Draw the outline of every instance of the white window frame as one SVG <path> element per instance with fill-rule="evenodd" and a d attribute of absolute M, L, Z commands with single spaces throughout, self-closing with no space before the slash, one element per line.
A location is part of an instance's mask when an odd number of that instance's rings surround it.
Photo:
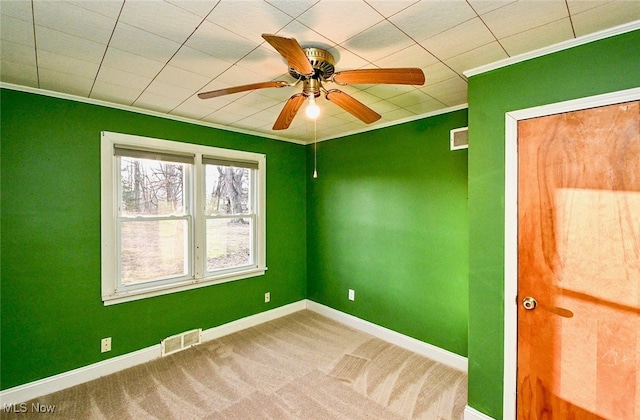
<path fill-rule="evenodd" d="M 263 154 L 212 147 L 111 132 L 101 132 L 101 284 L 103 305 L 109 305 L 177 292 L 201 287 L 263 275 L 267 269 L 266 264 L 266 156 Z M 120 285 L 118 280 L 120 271 L 117 241 L 118 211 L 120 175 L 114 150 L 116 146 L 136 149 L 179 154 L 193 154 L 195 158 L 191 173 L 184 177 L 189 184 L 185 188 L 193 194 L 185 193 L 185 205 L 191 209 L 192 221 L 189 228 L 192 234 L 189 246 L 190 259 L 187 263 L 191 268 L 189 276 L 170 280 L 151 281 L 129 286 Z M 258 168 L 253 171 L 251 199 L 254 203 L 255 219 L 252 233 L 253 243 L 252 253 L 253 260 L 251 265 L 208 273 L 206 269 L 205 206 L 205 182 L 203 157 L 213 157 L 228 161 L 249 162 L 256 164 Z"/>

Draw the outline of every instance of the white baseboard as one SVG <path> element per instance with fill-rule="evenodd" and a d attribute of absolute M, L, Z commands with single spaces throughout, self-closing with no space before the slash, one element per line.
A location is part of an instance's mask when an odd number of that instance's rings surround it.
<path fill-rule="evenodd" d="M 465 408 L 464 413 L 464 420 L 494 420 L 493 418 L 485 414 L 480 412 L 473 408 L 467 405 Z"/>
<path fill-rule="evenodd" d="M 422 355 L 438 362 L 462 371 L 467 372 L 468 364 L 467 358 L 421 341 L 375 324 L 315 302 L 307 299 L 307 309 L 311 310 L 325 316 L 399 346 L 406 349 Z"/>
<path fill-rule="evenodd" d="M 202 342 L 208 341 L 252 327 L 296 312 L 304 309 L 308 309 L 327 317 L 439 362 L 463 371 L 467 372 L 467 358 L 458 355 L 345 313 L 309 300 L 302 300 L 290 304 L 221 325 L 202 332 Z M 17 404 L 111 374 L 159 358 L 161 354 L 161 345 L 157 344 L 134 352 L 112 358 L 83 367 L 22 385 L 0 391 L 0 405 L 5 405 Z M 486 420 L 490 417 L 468 417 L 465 409 L 465 420 Z M 482 414 L 468 407 L 469 415 Z"/>
<path fill-rule="evenodd" d="M 4 390 L 0 392 L 0 406 L 20 403 L 114 373 L 161 357 L 161 345 L 157 344 L 143 349 L 119 356 L 46 378 Z M 305 309 L 306 301 L 302 300 L 293 303 L 231 322 L 202 332 L 202 341 L 208 341 Z"/>

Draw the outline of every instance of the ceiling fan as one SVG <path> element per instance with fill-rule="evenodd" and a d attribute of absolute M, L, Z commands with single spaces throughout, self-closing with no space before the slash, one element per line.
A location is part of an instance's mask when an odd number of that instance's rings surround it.
<path fill-rule="evenodd" d="M 238 86 L 211 91 L 199 93 L 198 98 L 207 99 L 224 95 L 265 88 L 279 88 L 287 86 L 295 86 L 302 81 L 302 91 L 291 96 L 280 113 L 274 125 L 272 130 L 282 130 L 288 128 L 305 100 L 309 101 L 307 112 L 315 113 L 315 118 L 320 110 L 315 103 L 315 99 L 324 93 L 327 100 L 339 106 L 365 123 L 369 124 L 381 118 L 379 114 L 351 96 L 337 89 L 325 89 L 322 83 L 333 82 L 339 85 L 362 84 L 390 84 L 423 85 L 426 80 L 423 71 L 418 68 L 385 68 L 350 70 L 336 72 L 334 67 L 335 61 L 333 56 L 326 50 L 319 48 L 302 48 L 296 39 L 267 34 L 261 36 L 284 57 L 289 67 L 289 74 L 297 80 L 292 83 L 285 81 L 271 81 Z"/>

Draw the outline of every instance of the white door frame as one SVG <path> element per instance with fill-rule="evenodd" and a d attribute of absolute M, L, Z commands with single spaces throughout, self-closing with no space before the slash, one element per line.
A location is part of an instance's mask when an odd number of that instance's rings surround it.
<path fill-rule="evenodd" d="M 640 100 L 640 87 L 625 90 L 547 105 L 514 111 L 506 113 L 505 148 L 505 227 L 504 250 L 504 367 L 503 419 L 516 419 L 517 331 L 517 259 L 518 251 L 517 247 L 518 217 L 517 211 L 518 175 L 517 125 L 519 120 L 527 119 L 632 101 Z"/>

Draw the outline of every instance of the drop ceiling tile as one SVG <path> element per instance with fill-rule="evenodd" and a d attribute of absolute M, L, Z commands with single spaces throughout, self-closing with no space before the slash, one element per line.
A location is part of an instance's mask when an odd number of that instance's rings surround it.
<path fill-rule="evenodd" d="M 136 90 L 129 87 L 108 83 L 100 80 L 96 80 L 90 95 L 91 98 L 124 105 L 131 105 L 141 93 L 143 90 Z"/>
<path fill-rule="evenodd" d="M 247 130 L 254 130 L 259 129 L 265 126 L 265 124 L 271 124 L 272 127 L 273 122 L 270 123 L 269 119 L 265 119 L 257 117 L 255 116 L 260 114 L 255 114 L 247 118 L 244 118 L 235 122 L 234 125 L 236 127 Z"/>
<path fill-rule="evenodd" d="M 0 36 L 1 39 L 24 45 L 35 49 L 33 23 L 6 15 L 2 15 L 0 21 L 1 25 Z"/>
<path fill-rule="evenodd" d="M 120 23 L 117 26 L 110 43 L 110 47 L 116 48 L 146 58 L 165 63 L 177 52 L 181 44 L 160 36 L 145 31 L 126 24 Z"/>
<path fill-rule="evenodd" d="M 71 0 L 66 2 L 75 6 L 97 13 L 115 20 L 117 19 L 119 15 L 125 0 L 101 0 L 97 1 L 77 0 Z"/>
<path fill-rule="evenodd" d="M 406 111 L 410 112 L 414 115 L 421 115 L 436 111 L 442 109 L 445 104 L 433 98 L 431 98 L 414 105 L 406 108 Z M 396 117 L 396 114 L 391 114 L 390 117 Z"/>
<path fill-rule="evenodd" d="M 226 71 L 219 75 L 214 81 L 217 86 L 212 89 L 219 89 L 234 86 L 244 85 L 263 82 L 271 80 L 267 75 L 254 71 L 248 66 L 244 68 L 234 65 Z M 237 93 L 233 95 L 242 95 L 245 93 Z"/>
<path fill-rule="evenodd" d="M 171 65 L 166 65 L 154 80 L 154 81 L 161 82 L 184 88 L 193 92 L 197 91 L 207 84 L 210 80 L 208 77 L 191 72 Z"/>
<path fill-rule="evenodd" d="M 248 117 L 261 111 L 261 109 L 259 108 L 248 106 L 246 104 L 242 104 L 237 102 L 233 102 L 225 106 L 223 110 L 226 112 L 229 112 L 239 116 L 242 118 Z"/>
<path fill-rule="evenodd" d="M 635 0 L 633 1 L 613 1 L 572 16 L 573 25 L 577 36 L 581 36 L 608 28 L 631 22 L 636 20 L 640 20 L 640 1 Z"/>
<path fill-rule="evenodd" d="M 249 117 L 249 119 L 253 120 L 252 125 L 256 128 L 265 127 L 263 126 L 268 125 L 270 129 L 276 120 L 280 112 L 280 104 L 271 109 L 267 109 L 257 112 Z"/>
<path fill-rule="evenodd" d="M 34 61 L 34 65 L 31 65 L 20 62 L 13 62 L 3 59 L 0 68 L 0 74 L 3 82 L 32 87 L 38 87 L 38 79 L 37 70 L 35 66 L 35 58 Z"/>
<path fill-rule="evenodd" d="M 129 89 L 136 91 L 141 92 L 150 84 L 153 78 L 127 72 L 122 70 L 108 67 L 109 66 L 101 66 L 97 76 L 97 82 Z"/>
<path fill-rule="evenodd" d="M 454 77 L 458 77 L 458 73 L 443 63 L 439 62 L 426 67 L 422 69 L 425 74 L 425 87 L 446 80 L 450 79 Z"/>
<path fill-rule="evenodd" d="M 32 2 L 28 1 L 8 1 L 4 0 L 0 2 L 0 13 L 4 16 L 8 16 L 29 22 L 33 22 L 32 6 Z"/>
<path fill-rule="evenodd" d="M 81 38 L 97 42 L 106 45 L 108 42 L 116 22 L 111 18 L 105 16 L 74 5 L 70 3 L 58 1 L 33 1 L 34 9 L 34 15 L 36 23 L 41 26 Z"/>
<path fill-rule="evenodd" d="M 43 50 L 64 55 L 86 61 L 97 63 L 101 62 L 105 52 L 106 45 L 51 29 L 36 25 L 36 41 L 38 50 Z"/>
<path fill-rule="evenodd" d="M 198 25 L 202 21 L 202 17 L 175 5 L 165 1 L 126 1 L 119 18 L 119 23 L 124 23 L 143 31 L 154 34 L 181 44 L 191 35 Z"/>
<path fill-rule="evenodd" d="M 453 77 L 455 78 L 448 79 L 421 89 L 426 94 L 449 107 L 462 104 L 467 102 L 467 95 L 468 85 L 466 81 L 459 77 Z"/>
<path fill-rule="evenodd" d="M 450 0 L 446 1 L 430 1 L 420 2 L 413 5 L 393 16 L 390 19 L 397 27 L 419 42 L 462 23 L 477 16 L 473 10 L 465 0 Z"/>
<path fill-rule="evenodd" d="M 478 15 L 482 15 L 505 6 L 519 0 L 468 0 L 469 3 Z"/>
<path fill-rule="evenodd" d="M 90 62 L 67 56 L 42 50 L 38 52 L 38 65 L 40 69 L 52 70 L 61 73 L 78 76 L 82 78 L 95 79 L 100 64 Z"/>
<path fill-rule="evenodd" d="M 281 98 L 278 99 L 263 95 L 260 93 L 264 90 L 260 90 L 258 91 L 254 91 L 237 99 L 235 102 L 239 104 L 258 109 L 263 110 L 276 106 L 279 106 L 280 104 L 284 105 L 284 102 L 290 97 L 283 94 Z M 281 89 L 277 89 L 281 91 Z"/>
<path fill-rule="evenodd" d="M 378 125 L 380 124 L 408 118 L 424 113 L 431 112 L 423 109 L 422 103 L 411 107 L 419 110 L 414 112 L 412 109 L 398 108 L 397 110 L 391 111 L 383 115 Z M 442 108 L 442 105 L 438 106 Z M 366 127 L 360 127 L 365 129 Z"/>
<path fill-rule="evenodd" d="M 62 92 L 83 97 L 88 97 L 90 91 L 93 84 L 93 79 L 60 72 L 43 68 L 39 68 L 38 75 L 40 84 L 40 88 L 53 91 Z"/>
<path fill-rule="evenodd" d="M 366 66 L 371 66 L 371 64 L 367 61 L 361 57 L 347 50 L 340 46 L 335 46 L 337 47 L 330 48 L 329 51 L 334 57 L 335 61 L 335 71 L 337 72 L 345 70 L 349 70 L 358 69 L 362 68 Z"/>
<path fill-rule="evenodd" d="M 311 29 L 297 21 L 292 21 L 280 30 L 277 35 L 290 38 L 294 38 L 303 48 L 308 47 L 313 47 L 327 49 L 332 48 L 335 44 L 330 40 L 319 33 Z M 272 46 L 268 46 L 271 50 L 275 51 Z M 265 47 L 269 44 L 263 44 Z"/>
<path fill-rule="evenodd" d="M 496 37 L 500 39 L 522 32 L 568 17 L 568 11 L 564 0 L 543 0 L 539 1 L 521 1 L 510 4 L 488 13 L 482 15 L 482 19 Z"/>
<path fill-rule="evenodd" d="M 109 47 L 106 53 L 102 64 L 104 67 L 108 67 L 151 78 L 155 77 L 160 71 L 165 64 L 162 62 L 150 59 L 125 51 L 113 47 Z"/>
<path fill-rule="evenodd" d="M 611 2 L 613 0 L 567 0 L 567 4 L 569 8 L 570 13 L 573 15 L 584 12 L 590 9 L 596 8 Z"/>
<path fill-rule="evenodd" d="M 366 105 L 370 107 L 377 104 L 386 102 L 385 101 L 365 90 L 361 90 L 356 92 L 349 94 L 354 98 Z"/>
<path fill-rule="evenodd" d="M 379 13 L 386 18 L 396 14 L 414 4 L 418 2 L 418 0 L 395 0 L 391 1 L 387 0 L 369 0 L 368 3 Z"/>
<path fill-rule="evenodd" d="M 164 97 L 169 98 L 180 100 L 176 106 L 181 102 L 192 95 L 196 92 L 195 90 L 186 88 L 172 84 L 160 81 L 156 79 L 152 81 L 150 85 L 146 88 L 144 93 L 147 93 L 155 95 L 159 95 Z"/>
<path fill-rule="evenodd" d="M 170 65 L 199 74 L 210 78 L 214 78 L 221 74 L 232 66 L 232 63 L 211 56 L 195 49 L 184 46 L 171 58 Z"/>
<path fill-rule="evenodd" d="M 383 21 L 350 38 L 342 43 L 344 47 L 354 53 L 368 61 L 373 62 L 384 57 L 394 54 L 399 49 L 403 49 L 410 46 L 414 43 L 409 37 L 387 21 Z"/>
<path fill-rule="evenodd" d="M 381 84 L 379 85 L 370 85 L 372 86 L 365 90 L 370 94 L 375 96 L 381 99 L 387 99 L 409 92 L 413 91 L 415 89 L 413 86 L 403 85 L 387 85 Z"/>
<path fill-rule="evenodd" d="M 20 64 L 33 67 L 35 71 L 36 59 L 35 50 L 32 46 L 28 46 L 21 43 L 17 43 L 2 39 L 0 46 L 0 63 L 12 62 L 12 64 Z"/>
<path fill-rule="evenodd" d="M 425 48 L 418 44 L 411 44 L 408 48 L 402 49 L 395 53 L 379 60 L 375 63 L 382 68 L 389 67 L 414 67 L 423 68 L 438 62 L 438 59 L 429 52 L 425 50 Z"/>
<path fill-rule="evenodd" d="M 206 19 L 255 43 L 260 43 L 264 41 L 260 34 L 264 33 L 275 33 L 285 26 L 291 21 L 291 17 L 265 2 L 222 0 Z"/>
<path fill-rule="evenodd" d="M 301 91 L 301 85 L 296 86 L 286 86 L 279 88 L 271 88 L 261 89 L 254 92 L 258 93 L 258 94 L 275 100 L 282 101 Z M 276 80 L 290 81 L 291 79 L 289 75 L 281 75 L 281 77 L 277 77 Z"/>
<path fill-rule="evenodd" d="M 316 4 L 320 0 L 266 0 L 267 2 L 281 11 L 294 18 L 297 17 Z"/>
<path fill-rule="evenodd" d="M 441 33 L 420 42 L 420 44 L 432 54 L 442 60 L 458 55 L 471 50 L 475 48 L 490 43 L 496 39 L 484 24 L 480 18 L 474 18 Z"/>
<path fill-rule="evenodd" d="M 403 108 L 408 108 L 411 106 L 413 106 L 425 101 L 427 99 L 426 94 L 416 88 L 412 91 L 406 92 L 388 99 L 386 100 L 389 102 Z"/>
<path fill-rule="evenodd" d="M 321 34 L 335 43 L 340 43 L 379 23 L 383 18 L 377 11 L 364 2 L 356 1 L 337 2 L 329 1 L 323 1 L 318 3 L 313 7 L 300 16 L 297 20 L 306 26 Z"/>
<path fill-rule="evenodd" d="M 209 108 L 202 106 L 202 103 L 197 103 L 189 101 L 185 101 L 179 105 L 169 113 L 173 115 L 181 116 L 187 118 L 191 118 L 197 120 L 203 119 L 205 117 L 215 111 Z"/>
<path fill-rule="evenodd" d="M 204 18 L 210 13 L 217 4 L 219 0 L 165 0 L 169 3 L 198 16 Z"/>
<path fill-rule="evenodd" d="M 146 91 L 141 94 L 136 100 L 133 104 L 133 106 L 151 110 L 159 112 L 168 113 L 179 105 L 183 100 L 181 99 L 167 97 L 163 95 L 160 95 Z"/>
<path fill-rule="evenodd" d="M 504 59 L 508 57 L 506 53 L 497 42 L 492 42 L 492 43 L 479 47 L 473 50 L 451 58 L 445 61 L 445 64 L 461 75 L 465 71 L 483 65 Z"/>
<path fill-rule="evenodd" d="M 288 71 L 288 65 L 281 55 L 269 48 L 265 47 L 260 47 L 249 53 L 236 63 L 236 66 L 240 69 L 253 72 L 260 75 L 262 80 L 272 80 L 278 77 L 283 73 Z"/>
<path fill-rule="evenodd" d="M 229 62 L 234 63 L 256 48 L 264 41 L 262 38 L 257 42 L 249 40 L 233 32 L 211 22 L 205 20 L 185 44 L 186 46 L 223 60 Z"/>
<path fill-rule="evenodd" d="M 510 56 L 517 55 L 574 38 L 570 19 L 566 18 L 523 32 L 501 39 L 500 42 Z"/>
<path fill-rule="evenodd" d="M 229 125 L 243 118 L 243 116 L 227 111 L 225 107 L 216 111 L 201 120 L 222 125 Z"/>

